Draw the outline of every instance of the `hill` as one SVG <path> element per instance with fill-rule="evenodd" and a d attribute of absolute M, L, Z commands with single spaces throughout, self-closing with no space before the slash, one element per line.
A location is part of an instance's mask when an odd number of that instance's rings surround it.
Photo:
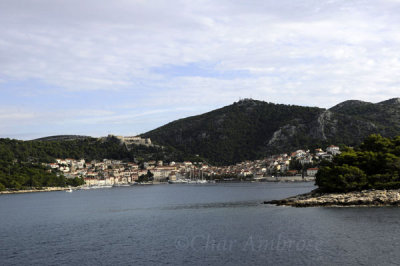
<path fill-rule="evenodd" d="M 352 100 L 341 103 L 329 109 L 278 104 L 271 103 L 249 99 L 239 101 L 225 107 L 200 115 L 177 120 L 142 135 L 150 138 L 156 143 L 167 146 L 171 146 L 186 153 L 197 154 L 209 160 L 210 163 L 219 164 L 229 164 L 250 159 L 256 159 L 270 154 L 287 152 L 306 147 L 311 148 L 333 144 L 358 145 L 363 139 L 371 134 L 378 133 L 386 137 L 392 137 L 400 134 L 400 100 L 396 98 L 375 104 L 366 102 Z"/>
<path fill-rule="evenodd" d="M 85 138 L 50 140 L 46 138 L 43 140 L 38 140 L 26 141 L 7 139 L 0 139 L 0 162 L 10 162 L 14 161 L 31 163 L 54 162 L 55 158 L 67 158 L 93 160 L 113 159 L 140 162 L 152 160 L 162 160 L 166 161 L 191 159 L 190 155 L 186 155 L 179 151 L 177 151 L 170 147 L 166 148 L 155 146 L 133 145 L 129 147 L 115 137 L 98 138 L 84 137 Z"/>
<path fill-rule="evenodd" d="M 55 136 L 50 136 L 36 139 L 34 140 L 41 141 L 59 141 L 72 140 L 85 139 L 90 138 L 89 136 L 73 135 L 57 135 Z"/>

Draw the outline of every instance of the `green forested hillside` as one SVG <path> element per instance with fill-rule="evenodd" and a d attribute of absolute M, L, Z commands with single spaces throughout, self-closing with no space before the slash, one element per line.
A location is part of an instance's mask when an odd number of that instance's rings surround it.
<path fill-rule="evenodd" d="M 205 114 L 176 121 L 149 132 L 143 135 L 163 145 L 169 145 L 189 153 L 199 154 L 216 164 L 228 164 L 244 160 L 257 158 L 265 152 L 266 145 L 273 136 L 276 130 L 285 126 L 289 122 L 295 125 L 302 125 L 306 128 L 320 115 L 323 110 L 319 108 L 306 107 L 267 103 L 258 101 L 246 100 L 234 104 Z M 295 146 L 305 145 L 313 143 L 308 139 L 301 135 L 296 139 L 292 139 L 290 145 Z"/>
<path fill-rule="evenodd" d="M 7 161 L 15 160 L 25 162 L 53 162 L 55 158 L 68 158 L 92 160 L 94 159 L 101 160 L 106 158 L 132 161 L 135 160 L 139 161 L 146 160 L 174 160 L 186 157 L 181 153 L 170 148 L 152 147 L 148 147 L 140 145 L 132 145 L 128 150 L 126 146 L 121 144 L 119 140 L 115 138 L 108 138 L 104 140 L 88 137 L 83 139 L 52 141 L 25 141 L 6 139 L 0 139 L 0 160 Z"/>
<path fill-rule="evenodd" d="M 178 120 L 144 134 L 143 135 L 162 145 L 167 145 L 188 153 L 200 155 L 215 164 L 230 164 L 249 159 L 255 159 L 267 155 L 291 151 L 301 148 L 309 148 L 324 147 L 330 144 L 358 145 L 364 138 L 371 134 L 378 133 L 388 137 L 400 135 L 400 104 L 397 98 L 376 104 L 357 101 L 346 101 L 330 109 L 277 104 L 247 99 L 208 113 Z"/>

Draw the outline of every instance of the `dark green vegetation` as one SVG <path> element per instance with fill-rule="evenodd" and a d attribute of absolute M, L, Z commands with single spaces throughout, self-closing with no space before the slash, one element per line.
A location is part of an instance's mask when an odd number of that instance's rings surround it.
<path fill-rule="evenodd" d="M 150 138 L 156 143 L 167 146 L 171 146 L 186 153 L 199 155 L 205 158 L 211 163 L 219 165 L 233 164 L 240 161 L 256 159 L 268 155 L 308 148 L 325 147 L 330 144 L 354 146 L 360 144 L 360 141 L 371 134 L 378 133 L 386 137 L 392 137 L 400 134 L 400 104 L 399 99 L 393 99 L 376 104 L 358 101 L 346 101 L 328 110 L 315 107 L 307 107 L 269 103 L 261 101 L 247 99 L 208 113 L 178 120 L 144 134 L 142 135 Z"/>
<path fill-rule="evenodd" d="M 50 136 L 36 139 L 36 141 L 54 141 L 71 140 L 85 139 L 89 138 L 89 136 L 73 135 L 57 135 L 53 136 Z"/>
<path fill-rule="evenodd" d="M 316 183 L 321 191 L 326 192 L 346 192 L 355 190 L 372 189 L 396 189 L 400 188 L 400 136 L 391 139 L 382 137 L 381 135 L 373 134 L 365 139 L 365 140 L 357 149 L 348 148 L 341 154 L 335 157 L 333 161 L 321 167 L 316 177 Z"/>
<path fill-rule="evenodd" d="M 154 177 L 153 173 L 149 172 L 151 171 L 149 169 L 145 175 L 143 175 L 139 176 L 138 181 L 139 182 L 146 182 L 153 181 L 153 177 Z"/>
<path fill-rule="evenodd" d="M 70 179 L 66 179 L 63 175 L 59 175 L 55 173 L 50 171 L 43 166 L 38 164 L 15 162 L 4 161 L 0 161 L 0 191 L 7 188 L 19 190 L 20 189 L 26 189 L 46 187 L 63 187 L 68 185 L 75 186 L 81 185 L 85 182 L 80 178 Z"/>
<path fill-rule="evenodd" d="M 117 138 L 109 138 L 99 139 L 86 137 L 82 138 L 40 141 L 24 141 L 5 139 L 0 139 L 0 190 L 6 188 L 18 189 L 30 187 L 61 186 L 70 185 L 74 186 L 82 184 L 82 179 L 66 179 L 56 173 L 47 170 L 41 163 L 47 163 L 54 162 L 56 158 L 67 158 L 91 160 L 113 159 L 142 162 L 152 160 L 163 160 L 167 162 L 171 160 L 181 161 L 190 159 L 197 160 L 201 160 L 200 158 L 187 155 L 172 148 L 150 147 L 140 145 L 124 146 Z"/>
<path fill-rule="evenodd" d="M 67 158 L 91 160 L 114 159 L 118 160 L 135 161 L 139 162 L 153 160 L 176 160 L 190 158 L 190 155 L 186 155 L 181 152 L 176 151 L 172 148 L 148 147 L 141 145 L 132 145 L 129 147 L 122 145 L 118 139 L 112 137 L 101 139 L 87 137 L 83 139 L 51 141 L 24 141 L 5 139 L 0 139 L 0 160 L 5 161 L 11 161 L 15 159 L 18 161 L 38 163 L 43 162 L 54 162 L 54 158 Z"/>

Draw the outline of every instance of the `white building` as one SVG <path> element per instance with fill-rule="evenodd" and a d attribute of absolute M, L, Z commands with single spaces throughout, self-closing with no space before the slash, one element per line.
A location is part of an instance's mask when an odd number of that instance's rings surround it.
<path fill-rule="evenodd" d="M 340 150 L 338 146 L 330 145 L 327 149 L 326 148 L 327 152 L 333 155 L 340 154 Z"/>
<path fill-rule="evenodd" d="M 317 168 L 308 168 L 307 171 L 307 176 L 315 176 L 319 169 Z"/>

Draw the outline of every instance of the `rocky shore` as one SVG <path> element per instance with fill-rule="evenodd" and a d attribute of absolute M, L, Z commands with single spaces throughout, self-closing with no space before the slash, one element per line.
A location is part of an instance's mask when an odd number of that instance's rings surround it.
<path fill-rule="evenodd" d="M 0 194 L 17 194 L 24 193 L 41 192 L 45 192 L 58 191 L 62 191 L 69 190 L 69 188 L 67 187 L 46 187 L 44 188 L 38 189 L 20 190 L 12 190 L 0 191 Z M 71 188 L 74 189 L 76 188 Z"/>
<path fill-rule="evenodd" d="M 330 206 L 330 207 L 351 206 L 400 206 L 400 188 L 395 190 L 371 190 L 357 191 L 345 193 L 321 193 L 316 190 L 314 190 L 309 193 L 299 195 L 280 200 L 265 201 L 264 204 L 272 204 L 280 206 L 307 207 Z"/>

